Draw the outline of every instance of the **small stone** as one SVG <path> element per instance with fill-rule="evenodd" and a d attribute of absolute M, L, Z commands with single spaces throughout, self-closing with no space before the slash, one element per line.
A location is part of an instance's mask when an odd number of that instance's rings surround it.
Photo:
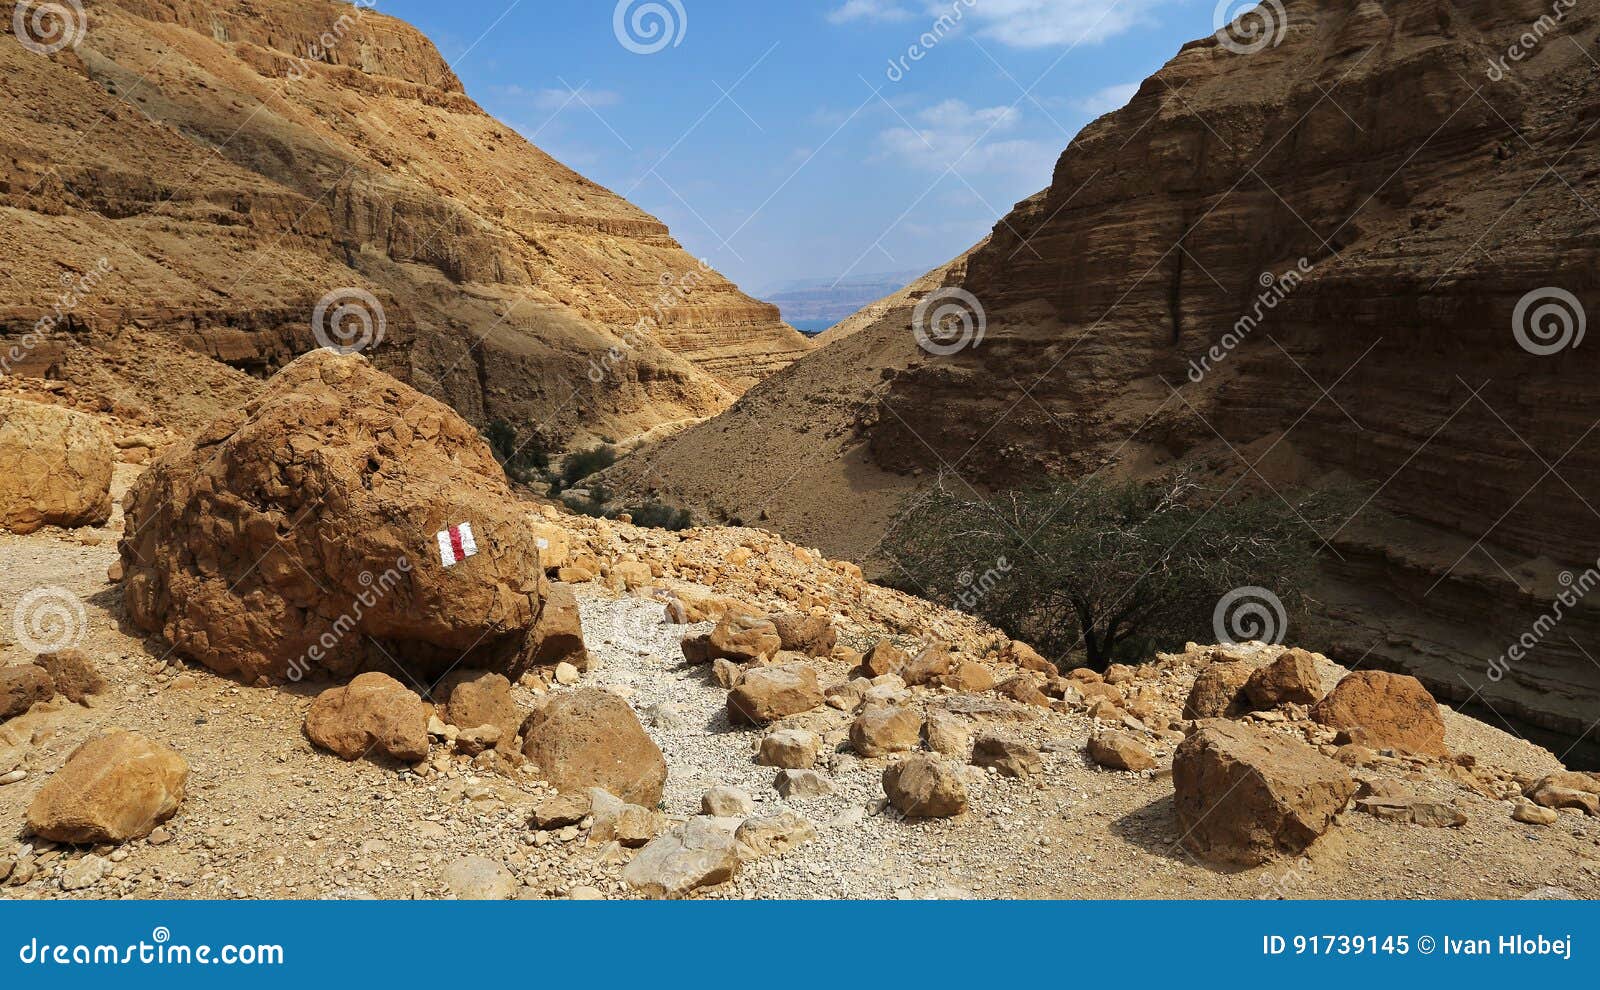
<path fill-rule="evenodd" d="M 453 897 L 459 900 L 510 900 L 518 886 L 512 874 L 499 863 L 481 856 L 468 856 L 457 859 L 446 867 L 442 875 L 443 884 Z"/>
<path fill-rule="evenodd" d="M 783 797 L 788 798 L 805 799 L 833 795 L 834 789 L 829 781 L 816 771 L 786 769 L 780 771 L 774 779 L 774 786 Z"/>
<path fill-rule="evenodd" d="M 723 785 L 708 789 L 703 795 L 701 801 L 702 814 L 715 817 L 733 818 L 747 816 L 753 811 L 754 802 L 750 795 L 739 788 Z"/>
<path fill-rule="evenodd" d="M 980 736 L 974 745 L 971 761 L 975 766 L 996 768 L 1003 776 L 1023 778 L 1041 773 L 1043 769 L 1042 757 L 1037 749 L 1019 741 L 992 735 Z"/>
<path fill-rule="evenodd" d="M 567 893 L 567 899 L 575 901 L 601 901 L 606 900 L 605 895 L 595 887 L 583 885 L 578 885 L 569 889 Z"/>
<path fill-rule="evenodd" d="M 533 827 L 540 830 L 552 830 L 579 824 L 590 812 L 590 800 L 589 793 L 563 793 L 550 796 L 535 804 L 530 814 L 529 824 Z"/>
<path fill-rule="evenodd" d="M 100 882 L 110 870 L 110 863 L 98 855 L 90 854 L 81 858 L 64 872 L 60 882 L 63 890 L 72 891 L 86 889 Z"/>
<path fill-rule="evenodd" d="M 566 661 L 562 661 L 556 665 L 554 677 L 557 683 L 566 686 L 576 685 L 580 678 L 580 673 L 576 666 Z"/>
<path fill-rule="evenodd" d="M 767 856 L 781 855 L 818 838 L 817 830 L 807 818 L 790 809 L 782 809 L 750 818 L 738 827 L 735 835 L 741 859 L 746 861 Z"/>
<path fill-rule="evenodd" d="M 782 729 L 770 733 L 761 740 L 757 762 L 762 765 L 788 769 L 808 769 L 813 767 L 820 755 L 822 740 L 816 733 L 797 729 Z"/>
<path fill-rule="evenodd" d="M 1139 741 L 1126 733 L 1112 730 L 1095 733 L 1088 742 L 1087 753 L 1094 762 L 1109 769 L 1136 772 L 1154 769 L 1157 765 L 1155 759 Z"/>

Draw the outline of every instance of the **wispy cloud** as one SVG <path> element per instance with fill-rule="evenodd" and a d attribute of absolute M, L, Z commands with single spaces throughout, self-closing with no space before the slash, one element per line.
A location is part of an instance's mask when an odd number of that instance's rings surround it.
<path fill-rule="evenodd" d="M 1047 175 L 1059 151 L 1053 143 L 1012 136 L 1022 119 L 1022 113 L 1014 107 L 1003 106 L 974 108 L 954 98 L 923 109 L 899 126 L 880 132 L 878 160 L 890 160 L 920 168 L 939 171 L 951 168 L 962 175 L 1000 172 Z"/>
<path fill-rule="evenodd" d="M 1136 94 L 1140 86 L 1140 83 L 1126 83 L 1107 87 L 1074 104 L 1079 110 L 1097 116 L 1120 109 L 1125 106 Z"/>
<path fill-rule="evenodd" d="M 913 13 L 895 0 L 847 0 L 843 5 L 830 11 L 827 15 L 827 20 L 835 25 L 858 21 L 885 22 L 900 22 L 912 19 Z"/>
<path fill-rule="evenodd" d="M 963 17 L 979 24 L 978 35 L 1015 48 L 1063 47 L 1102 41 L 1149 21 L 1149 10 L 1160 0 L 971 0 L 953 0 L 954 6 L 963 8 Z M 952 7 L 952 0 L 935 0 L 926 4 L 930 16 L 948 14 Z"/>

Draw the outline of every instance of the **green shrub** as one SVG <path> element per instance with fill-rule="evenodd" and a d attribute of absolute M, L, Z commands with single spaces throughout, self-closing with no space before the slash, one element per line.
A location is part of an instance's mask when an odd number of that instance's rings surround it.
<path fill-rule="evenodd" d="M 486 427 L 483 434 L 497 460 L 509 479 L 526 484 L 545 475 L 549 466 L 549 459 L 541 438 L 536 434 L 523 441 L 519 441 L 516 429 L 505 420 L 497 419 Z"/>

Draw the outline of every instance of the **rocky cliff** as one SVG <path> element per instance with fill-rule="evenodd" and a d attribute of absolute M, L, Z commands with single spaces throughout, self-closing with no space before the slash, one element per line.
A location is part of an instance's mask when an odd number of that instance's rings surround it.
<path fill-rule="evenodd" d="M 894 376 L 875 405 L 863 458 L 875 468 L 908 475 L 946 469 L 985 489 L 1025 481 L 1042 473 L 1151 473 L 1179 461 L 1202 461 L 1230 484 L 1280 488 L 1336 475 L 1370 483 L 1378 497 L 1341 531 L 1324 534 L 1326 647 L 1348 662 L 1411 669 L 1441 693 L 1574 738 L 1589 729 L 1600 703 L 1600 610 L 1580 600 L 1546 623 L 1558 591 L 1592 588 L 1600 536 L 1593 492 L 1600 459 L 1592 391 L 1595 349 L 1577 345 L 1600 296 L 1600 64 L 1595 11 L 1543 0 L 1288 0 L 1259 7 L 1255 35 L 1228 32 L 1190 44 L 1144 84 L 1129 105 L 1086 128 L 1063 154 L 1049 188 L 1005 217 L 960 282 L 983 312 L 981 339 L 948 354 L 923 354 Z M 738 441 L 740 421 L 731 415 L 699 428 Z M 830 552 L 865 549 L 852 533 L 843 547 L 815 534 Z M 670 484 L 685 471 L 656 465 Z"/>
<path fill-rule="evenodd" d="M 624 435 L 717 412 L 750 385 L 808 348 L 771 306 L 753 300 L 683 251 L 658 220 L 558 163 L 478 108 L 432 43 L 407 24 L 367 8 L 325 0 L 122 0 L 93 4 L 80 22 L 40 22 L 0 46 L 4 70 L 0 168 L 0 237 L 9 261 L 0 288 L 0 340 L 8 372 L 60 375 L 72 342 L 108 347 L 125 328 L 138 328 L 256 375 L 271 372 L 319 342 L 316 328 L 339 343 L 362 342 L 376 364 L 446 401 L 480 424 L 498 418 L 566 440 L 586 433 Z"/>

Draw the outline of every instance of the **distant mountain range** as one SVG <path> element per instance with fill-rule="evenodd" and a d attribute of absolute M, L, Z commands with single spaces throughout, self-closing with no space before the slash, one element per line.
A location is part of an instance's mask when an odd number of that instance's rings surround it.
<path fill-rule="evenodd" d="M 761 294 L 762 298 L 779 307 L 785 322 L 804 333 L 819 334 L 869 304 L 901 290 L 924 274 L 924 269 L 894 272 L 851 275 L 843 278 L 825 277 L 795 280 L 779 283 Z"/>

